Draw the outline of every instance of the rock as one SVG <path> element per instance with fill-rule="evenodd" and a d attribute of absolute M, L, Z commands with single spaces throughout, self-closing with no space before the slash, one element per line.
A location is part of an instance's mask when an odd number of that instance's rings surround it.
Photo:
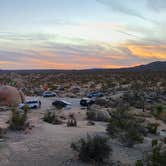
<path fill-rule="evenodd" d="M 93 104 L 94 105 L 91 105 L 88 109 L 87 113 L 88 119 L 96 121 L 102 121 L 106 122 L 109 121 L 109 120 L 111 117 L 107 110 L 102 108 L 103 107 L 101 107 L 97 105 Z"/>
<path fill-rule="evenodd" d="M 15 87 L 9 86 L 1 86 L 0 89 L 0 106 L 18 106 L 18 104 L 23 103 L 25 101 L 24 94 L 20 91 L 18 91 Z"/>
<path fill-rule="evenodd" d="M 95 104 L 100 106 L 107 107 L 109 106 L 109 101 L 104 98 L 98 98 L 95 100 Z"/>

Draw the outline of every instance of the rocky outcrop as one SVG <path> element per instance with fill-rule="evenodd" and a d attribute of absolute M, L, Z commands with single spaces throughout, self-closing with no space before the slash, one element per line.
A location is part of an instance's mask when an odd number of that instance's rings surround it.
<path fill-rule="evenodd" d="M 25 98 L 23 92 L 18 90 L 14 87 L 8 86 L 1 86 L 0 89 L 0 106 L 18 106 L 19 103 L 23 103 L 25 100 Z"/>

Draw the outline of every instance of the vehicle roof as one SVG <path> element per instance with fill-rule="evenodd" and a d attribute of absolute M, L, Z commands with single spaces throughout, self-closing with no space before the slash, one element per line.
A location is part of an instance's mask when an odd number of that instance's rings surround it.
<path fill-rule="evenodd" d="M 36 99 L 29 99 L 31 100 L 26 100 L 26 102 L 34 102 L 34 101 L 38 102 L 40 100 Z"/>

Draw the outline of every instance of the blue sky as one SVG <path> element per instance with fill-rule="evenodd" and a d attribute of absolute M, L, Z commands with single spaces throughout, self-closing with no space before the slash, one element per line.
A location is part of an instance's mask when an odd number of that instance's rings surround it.
<path fill-rule="evenodd" d="M 123 1 L 119 0 L 37 0 L 0 0 L 0 68 L 9 69 L 27 69 L 46 68 L 69 69 L 79 69 L 99 67 L 104 68 L 108 68 L 132 66 L 159 60 L 166 60 L 166 32 L 165 28 L 166 24 L 166 0 L 138 0 L 140 1 L 127 0 Z"/>

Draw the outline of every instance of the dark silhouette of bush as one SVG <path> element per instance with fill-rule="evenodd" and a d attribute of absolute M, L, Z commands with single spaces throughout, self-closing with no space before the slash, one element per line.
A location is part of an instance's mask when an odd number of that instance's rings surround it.
<path fill-rule="evenodd" d="M 82 138 L 77 142 L 75 142 L 71 144 L 71 148 L 78 153 L 78 156 L 81 161 L 86 162 L 91 162 L 102 163 L 109 159 L 112 150 L 111 148 L 108 144 L 108 139 L 107 137 L 99 136 L 90 136 L 88 134 L 86 138 Z"/>
<path fill-rule="evenodd" d="M 76 127 L 77 125 L 77 121 L 74 115 L 75 114 L 70 114 L 69 117 L 67 124 L 67 127 Z"/>
<path fill-rule="evenodd" d="M 59 119 L 61 118 L 57 118 L 59 117 L 53 112 L 49 111 L 45 113 L 43 119 L 45 122 L 53 124 L 62 124 L 63 122 Z"/>
<path fill-rule="evenodd" d="M 144 166 L 143 162 L 141 160 L 137 160 L 135 164 L 135 166 Z"/>
<path fill-rule="evenodd" d="M 149 156 L 147 164 L 149 166 L 165 166 L 166 164 L 166 148 L 164 148 L 163 149 L 162 144 L 158 144 L 154 146 L 153 147 L 152 154 Z"/>
<path fill-rule="evenodd" d="M 166 164 L 166 147 L 164 143 L 165 142 L 162 142 L 158 143 L 158 140 L 152 140 L 152 151 L 150 152 L 148 152 L 146 156 L 145 155 L 143 160 L 140 160 L 135 163 L 136 166 L 144 166 L 142 165 L 151 166 L 165 166 Z M 141 165 L 138 164 L 140 163 Z"/>
<path fill-rule="evenodd" d="M 27 113 L 29 108 L 27 107 L 29 106 L 24 106 L 23 111 L 22 113 L 21 111 L 16 109 L 17 108 L 12 108 L 12 116 L 10 120 L 9 121 L 9 128 L 15 130 L 25 130 L 29 125 L 29 123 L 27 121 Z"/>
<path fill-rule="evenodd" d="M 148 123 L 148 125 L 146 127 L 151 134 L 156 134 L 157 132 L 158 124 L 156 123 Z"/>
<path fill-rule="evenodd" d="M 107 126 L 107 129 L 106 129 L 109 135 L 113 137 L 119 138 L 121 142 L 123 142 L 126 146 L 131 147 L 135 144 L 138 143 L 142 143 L 143 139 L 143 137 L 146 133 L 144 126 L 140 124 L 140 123 L 133 115 L 129 113 L 129 111 L 122 107 L 119 107 L 118 109 L 111 114 L 111 118 Z"/>
<path fill-rule="evenodd" d="M 138 143 L 142 143 L 143 141 L 143 137 L 141 133 L 139 132 L 137 128 L 134 127 L 136 126 L 132 126 L 128 128 L 124 134 L 122 134 L 121 138 L 120 138 L 122 142 L 123 143 L 128 147 L 134 147 L 132 146 Z"/>

